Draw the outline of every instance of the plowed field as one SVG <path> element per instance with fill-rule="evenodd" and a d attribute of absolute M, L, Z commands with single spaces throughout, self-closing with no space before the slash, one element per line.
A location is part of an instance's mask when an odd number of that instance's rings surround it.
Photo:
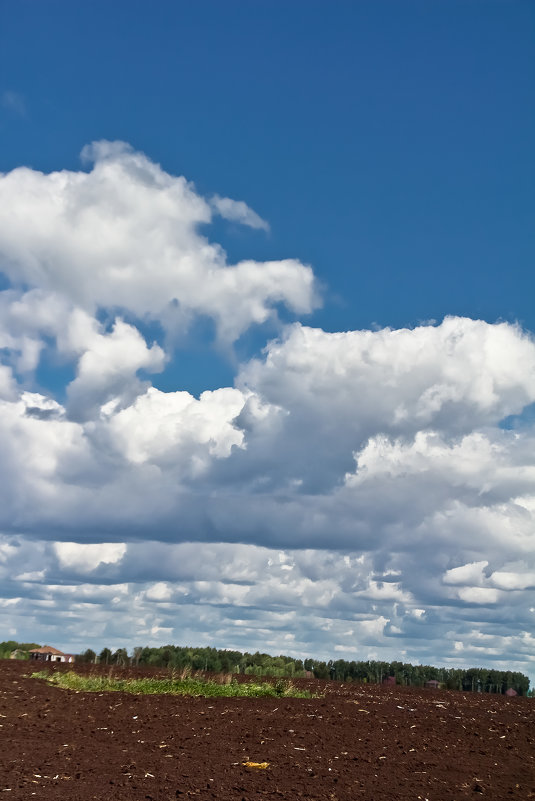
<path fill-rule="evenodd" d="M 162 696 L 136 696 L 120 693 L 98 694 L 68 692 L 28 677 L 34 667 L 26 662 L 0 661 L 0 792 L 12 801 L 60 799 L 67 801 L 166 801 L 191 798 L 224 801 L 267 799 L 339 801 L 460 801 L 465 798 L 526 801 L 535 797 L 535 701 L 531 699 L 407 688 L 308 682 L 313 690 L 325 692 L 323 699 L 209 699 Z M 243 762 L 270 763 L 263 768 L 247 768 Z"/>

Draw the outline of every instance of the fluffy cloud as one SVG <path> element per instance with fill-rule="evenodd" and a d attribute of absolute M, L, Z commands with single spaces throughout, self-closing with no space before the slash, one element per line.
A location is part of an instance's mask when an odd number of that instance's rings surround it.
<path fill-rule="evenodd" d="M 374 381 L 368 375 L 370 358 L 347 348 L 335 358 L 322 359 L 325 343 L 337 345 L 338 336 L 306 331 L 307 346 L 299 360 L 292 330 L 284 343 L 272 343 L 263 362 L 256 361 L 242 368 L 237 387 L 203 393 L 198 400 L 186 392 L 165 393 L 151 387 L 128 403 L 125 397 L 128 376 L 150 352 L 129 325 L 119 334 L 134 341 L 132 364 L 117 360 L 119 394 L 89 407 L 93 414 L 87 422 L 73 423 L 58 404 L 33 394 L 15 403 L 6 400 L 4 417 L 6 450 L 11 453 L 10 478 L 20 489 L 7 492 L 2 523 L 5 529 L 27 525 L 64 530 L 66 538 L 106 520 L 106 530 L 122 539 L 125 529 L 146 537 L 143 520 L 155 521 L 162 539 L 215 539 L 303 546 L 374 549 L 378 563 L 389 554 L 433 547 L 439 572 L 483 559 L 489 542 L 500 560 L 524 557 L 532 548 L 533 497 L 535 481 L 529 434 L 503 430 L 496 426 L 502 416 L 519 411 L 534 392 L 526 359 L 504 378 L 498 361 L 490 359 L 482 398 L 474 391 L 463 335 L 480 332 L 479 347 L 494 335 L 508 339 L 511 363 L 515 363 L 515 348 L 533 361 L 533 344 L 515 328 L 449 319 L 443 325 L 402 332 L 409 349 L 412 335 L 421 344 L 428 336 L 436 350 L 422 346 L 403 370 L 397 362 L 398 340 L 393 331 L 364 335 L 370 349 L 382 348 L 374 357 Z M 428 372 L 428 383 L 449 381 L 447 417 L 440 404 L 417 425 L 417 411 L 428 392 L 422 377 L 416 390 L 409 374 Z M 90 370 L 92 349 L 113 347 L 116 328 L 109 336 L 96 333 L 94 348 L 87 344 L 76 381 L 86 380 L 85 400 L 91 400 L 91 380 L 100 388 L 98 365 Z M 19 495 L 31 500 L 13 518 L 13 509 Z M 310 338 L 319 340 L 318 352 L 311 354 Z M 400 403 L 408 414 L 395 416 Z M 458 565 L 446 565 L 454 552 Z M 514 404 L 512 386 L 521 399 Z M 86 509 L 90 496 L 97 502 Z"/>
<path fill-rule="evenodd" d="M 492 574 L 490 578 L 494 585 L 505 590 L 518 590 L 535 589 L 535 570 L 529 570 L 525 562 L 517 565 L 510 565 L 509 569 L 496 571 Z M 518 568 L 515 570 L 511 569 L 514 567 Z"/>
<path fill-rule="evenodd" d="M 196 315 L 212 317 L 222 338 L 233 341 L 253 323 L 263 323 L 274 311 L 275 304 L 284 304 L 298 314 L 310 312 L 317 303 L 312 270 L 293 259 L 262 263 L 251 260 L 228 266 L 223 248 L 210 242 L 199 232 L 199 226 L 211 222 L 211 207 L 183 177 L 174 177 L 124 143 L 97 142 L 83 150 L 85 161 L 95 164 L 90 172 L 58 172 L 46 174 L 22 167 L 0 177 L 0 254 L 2 269 L 14 285 L 54 293 L 92 315 L 99 309 L 119 308 L 139 318 L 152 317 L 171 329 L 186 328 Z M 257 215 L 243 203 L 219 197 L 214 201 L 219 213 L 254 227 L 266 227 Z"/>
<path fill-rule="evenodd" d="M 175 471 L 179 463 L 187 463 L 186 471 L 194 477 L 207 470 L 214 458 L 230 457 L 233 447 L 243 447 L 244 433 L 233 423 L 244 406 L 244 397 L 239 390 L 228 388 L 202 393 L 198 401 L 187 392 L 163 393 L 152 387 L 145 394 L 137 398 L 134 404 L 115 413 L 115 408 L 107 410 L 109 423 L 107 434 L 118 452 L 134 464 L 149 462 Z"/>
<path fill-rule="evenodd" d="M 440 615 L 435 608 L 422 609 L 408 592 L 377 593 L 378 586 L 389 586 L 389 570 L 380 575 L 374 570 L 372 554 L 334 554 L 323 550 L 274 550 L 252 545 L 185 543 L 181 544 L 145 543 L 80 545 L 73 543 L 34 541 L 31 545 L 24 536 L 0 540 L 0 572 L 4 596 L 0 604 L 0 620 L 8 621 L 21 639 L 31 639 L 32 626 L 58 637 L 57 625 L 62 625 L 61 643 L 82 648 L 93 642 L 113 647 L 168 641 L 276 651 L 298 655 L 311 654 L 361 659 L 374 658 L 438 661 L 444 664 L 466 664 L 492 661 L 503 667 L 514 665 L 529 671 L 533 662 L 532 613 L 519 607 L 517 618 L 503 627 L 498 609 L 489 618 L 478 595 L 443 606 Z M 23 563 L 27 573 L 16 572 Z M 495 597 L 484 600 L 494 606 Z"/>
<path fill-rule="evenodd" d="M 140 383 L 137 377 L 138 370 L 143 368 L 149 372 L 158 372 L 163 368 L 165 356 L 161 348 L 155 343 L 149 348 L 136 328 L 117 318 L 111 332 L 105 335 L 95 330 L 84 340 L 84 350 L 78 362 L 77 377 L 69 384 L 68 391 L 70 417 L 92 418 L 110 399 L 117 406 L 118 402 L 137 397 L 140 389 Z"/>
<path fill-rule="evenodd" d="M 120 561 L 126 552 L 126 545 L 121 543 L 84 544 L 68 542 L 58 542 L 54 544 L 55 552 L 59 561 L 59 565 L 63 568 L 75 568 L 79 571 L 84 572 L 89 572 L 94 570 L 102 564 L 114 564 Z"/>
<path fill-rule="evenodd" d="M 488 561 L 483 561 L 470 563 L 447 570 L 442 580 L 447 584 L 459 585 L 471 585 L 475 586 L 481 584 L 484 580 L 484 570 L 488 565 Z"/>
<path fill-rule="evenodd" d="M 6 365 L 0 365 L 0 398 L 8 400 L 6 399 L 14 398 L 16 393 L 15 390 L 15 382 L 13 378 L 12 371 L 10 367 Z"/>
<path fill-rule="evenodd" d="M 215 211 L 256 229 L 267 226 L 246 204 L 218 197 L 205 201 L 184 178 L 176 178 L 122 144 L 99 143 L 85 152 L 95 163 L 89 172 L 42 174 L 23 168 L 0 178 L 0 267 L 11 286 L 0 294 L 0 471 L 0 612 L 22 639 L 56 640 L 66 648 L 176 641 L 304 654 L 376 656 L 468 664 L 484 655 L 528 668 L 534 657 L 529 632 L 533 626 L 535 481 L 534 432 L 528 423 L 509 431 L 502 422 L 535 401 L 535 343 L 520 327 L 454 317 L 412 329 L 330 333 L 298 323 L 288 326 L 256 357 L 237 367 L 235 384 L 192 395 L 178 385 L 170 392 L 154 387 L 152 378 L 173 359 L 173 337 L 198 317 L 211 317 L 223 342 L 238 338 L 251 324 L 264 322 L 280 302 L 298 314 L 311 311 L 316 301 L 312 270 L 296 261 L 226 263 L 225 253 L 199 233 Z M 44 353 L 71 367 L 72 376 L 56 395 L 44 392 L 35 379 Z"/>
<path fill-rule="evenodd" d="M 297 324 L 289 328 L 285 337 L 269 344 L 266 359 L 253 361 L 243 369 L 238 381 L 252 386 L 270 400 L 289 409 L 299 403 L 304 414 L 313 416 L 328 403 L 333 416 L 342 414 L 345 421 L 352 421 L 352 430 L 362 437 L 380 427 L 384 431 L 408 434 L 428 427 L 458 433 L 498 421 L 508 415 L 518 412 L 535 398 L 535 347 L 532 339 L 517 328 L 508 324 L 489 325 L 484 322 L 465 318 L 446 318 L 441 325 L 410 329 L 329 333 Z"/>
<path fill-rule="evenodd" d="M 236 201 L 229 198 L 225 198 L 215 195 L 210 202 L 215 211 L 227 220 L 235 221 L 255 229 L 262 229 L 269 232 L 269 224 L 251 209 L 242 201 Z"/>

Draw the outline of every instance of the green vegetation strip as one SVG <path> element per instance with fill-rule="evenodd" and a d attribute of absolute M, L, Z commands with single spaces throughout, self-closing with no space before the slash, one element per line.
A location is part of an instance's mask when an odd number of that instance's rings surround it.
<path fill-rule="evenodd" d="M 57 672 L 50 674 L 47 670 L 31 674 L 31 678 L 44 679 L 50 683 L 63 689 L 87 692 L 99 692 L 120 691 L 135 694 L 166 694 L 211 697 L 264 697 L 309 698 L 314 697 L 310 692 L 298 689 L 289 680 L 279 680 L 272 684 L 268 682 L 256 683 L 251 682 L 241 683 L 233 678 L 226 682 L 222 683 L 200 677 L 166 678 L 116 678 L 112 675 L 104 676 L 95 674 L 84 676 L 72 671 L 64 673 Z"/>

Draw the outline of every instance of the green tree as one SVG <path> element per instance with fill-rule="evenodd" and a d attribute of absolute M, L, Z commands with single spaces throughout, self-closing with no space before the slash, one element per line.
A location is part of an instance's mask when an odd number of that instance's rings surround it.
<path fill-rule="evenodd" d="M 79 656 L 79 661 L 86 663 L 96 663 L 96 654 L 94 650 L 89 648 Z"/>
<path fill-rule="evenodd" d="M 111 650 L 106 647 L 100 652 L 98 659 L 99 663 L 107 665 L 111 663 L 113 655 Z"/>
<path fill-rule="evenodd" d="M 124 648 L 120 648 L 115 651 L 112 658 L 114 664 L 120 666 L 124 666 L 128 665 L 129 661 L 127 650 Z"/>

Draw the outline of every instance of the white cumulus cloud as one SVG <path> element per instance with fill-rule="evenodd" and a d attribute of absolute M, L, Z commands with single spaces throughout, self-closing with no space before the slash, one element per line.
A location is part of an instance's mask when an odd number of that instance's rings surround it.
<path fill-rule="evenodd" d="M 214 194 L 210 201 L 212 206 L 220 216 L 228 220 L 237 222 L 255 229 L 262 229 L 269 232 L 269 224 L 242 201 L 237 201 Z"/>
<path fill-rule="evenodd" d="M 222 346 L 240 337 L 252 324 L 266 322 L 281 304 L 300 316 L 318 304 L 313 270 L 295 259 L 229 264 L 223 249 L 204 235 L 213 213 L 265 231 L 268 225 L 243 202 L 218 197 L 205 200 L 185 178 L 174 176 L 122 143 L 99 142 L 84 150 L 88 171 L 43 174 L 23 167 L 0 177 L 0 269 L 9 285 L 0 295 L 0 619 L 22 639 L 34 640 L 41 630 L 65 648 L 174 641 L 328 656 L 333 653 L 449 664 L 484 657 L 525 667 L 532 660 L 533 590 L 535 583 L 535 429 L 529 422 L 510 431 L 503 421 L 535 402 L 535 342 L 520 326 L 454 317 L 412 329 L 330 332 L 297 323 L 283 327 L 256 357 L 236 366 L 235 385 L 201 390 L 197 397 L 183 388 L 178 368 L 172 391 L 155 387 L 155 376 L 170 364 L 178 335 L 209 317 Z M 45 357 L 71 372 L 56 395 L 38 384 Z"/>
<path fill-rule="evenodd" d="M 22 167 L 0 176 L 0 263 L 13 285 L 55 293 L 92 315 L 100 308 L 124 310 L 140 318 L 151 316 L 170 328 L 187 327 L 196 314 L 212 317 L 222 338 L 232 341 L 253 323 L 262 323 L 274 313 L 274 304 L 282 303 L 298 314 L 310 312 L 318 302 L 311 269 L 295 260 L 260 262 L 249 260 L 230 266 L 221 247 L 212 243 L 199 232 L 199 225 L 211 222 L 211 207 L 185 178 L 173 176 L 124 143 L 97 142 L 83 150 L 86 162 L 94 164 L 90 171 L 43 173 Z M 262 222 L 245 204 L 219 198 L 219 210 L 250 225 Z"/>

